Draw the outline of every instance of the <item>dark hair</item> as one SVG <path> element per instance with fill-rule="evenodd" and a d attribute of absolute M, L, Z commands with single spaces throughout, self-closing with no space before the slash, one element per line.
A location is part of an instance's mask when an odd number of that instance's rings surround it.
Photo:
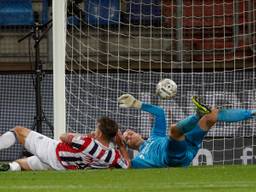
<path fill-rule="evenodd" d="M 105 138 L 109 141 L 114 137 L 115 137 L 118 131 L 118 124 L 113 120 L 107 117 L 102 117 L 97 120 L 97 121 L 99 124 L 99 126 L 98 127 L 103 134 Z"/>

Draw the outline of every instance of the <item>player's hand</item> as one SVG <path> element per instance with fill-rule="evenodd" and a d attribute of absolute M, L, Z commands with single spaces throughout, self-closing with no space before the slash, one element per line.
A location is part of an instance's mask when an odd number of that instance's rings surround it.
<path fill-rule="evenodd" d="M 118 132 L 115 137 L 115 143 L 120 147 L 125 147 L 125 143 L 121 132 L 119 129 Z"/>
<path fill-rule="evenodd" d="M 141 107 L 141 102 L 131 95 L 129 94 L 125 94 L 121 95 L 118 99 L 119 107 L 124 108 L 135 108 L 140 109 Z"/>
<path fill-rule="evenodd" d="M 88 134 L 86 135 L 92 138 L 95 138 L 95 132 L 93 131 Z"/>
<path fill-rule="evenodd" d="M 69 144 L 72 143 L 72 139 L 76 136 L 76 133 L 65 133 L 61 135 L 59 139 L 61 140 L 61 142 Z"/>

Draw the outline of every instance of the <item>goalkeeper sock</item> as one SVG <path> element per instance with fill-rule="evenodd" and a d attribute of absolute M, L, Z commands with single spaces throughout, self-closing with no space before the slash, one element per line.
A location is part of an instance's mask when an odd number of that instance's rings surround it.
<path fill-rule="evenodd" d="M 222 109 L 218 112 L 217 119 L 218 121 L 225 122 L 236 122 L 246 120 L 252 118 L 254 114 L 253 115 L 253 111 L 249 110 L 241 109 Z"/>
<path fill-rule="evenodd" d="M 182 133 L 186 133 L 192 130 L 197 124 L 200 118 L 198 117 L 200 116 L 193 114 L 195 115 L 191 115 L 184 119 L 180 121 L 176 124 L 176 126 L 181 132 Z"/>
<path fill-rule="evenodd" d="M 7 132 L 0 136 L 0 150 L 8 148 L 15 144 L 16 140 L 16 136 L 14 132 L 10 131 Z"/>

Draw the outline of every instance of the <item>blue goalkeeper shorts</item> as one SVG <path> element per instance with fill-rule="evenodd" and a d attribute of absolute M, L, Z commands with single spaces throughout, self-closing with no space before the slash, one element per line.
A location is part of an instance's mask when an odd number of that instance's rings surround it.
<path fill-rule="evenodd" d="M 168 162 L 169 166 L 189 166 L 196 155 L 201 146 L 203 139 L 207 133 L 208 132 L 201 129 L 198 124 L 191 131 L 185 134 L 185 140 L 179 141 L 169 138 L 169 141 L 167 146 L 168 154 Z"/>

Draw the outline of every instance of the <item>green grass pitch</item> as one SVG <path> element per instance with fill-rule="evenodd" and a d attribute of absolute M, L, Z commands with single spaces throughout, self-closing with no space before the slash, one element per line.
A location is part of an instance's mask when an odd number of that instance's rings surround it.
<path fill-rule="evenodd" d="M 252 191 L 256 191 L 256 166 L 204 166 L 200 167 L 178 168 L 159 169 L 129 170 L 112 169 L 114 170 L 96 170 L 74 171 L 59 171 L 25 172 L 0 172 L 0 192 L 8 191 L 9 192 L 19 191 L 32 192 L 45 192 L 49 191 L 68 192 L 78 192 L 82 191 L 91 192 L 102 192 L 106 191 L 111 192 L 126 192 L 124 191 L 134 192 L 147 191 L 158 192 L 162 191 L 167 192 L 173 191 L 177 192 L 193 191 L 197 192 L 204 191 L 210 192 L 211 191 L 225 192 L 230 191 L 234 192 L 239 191 L 243 191 L 247 192 Z"/>

